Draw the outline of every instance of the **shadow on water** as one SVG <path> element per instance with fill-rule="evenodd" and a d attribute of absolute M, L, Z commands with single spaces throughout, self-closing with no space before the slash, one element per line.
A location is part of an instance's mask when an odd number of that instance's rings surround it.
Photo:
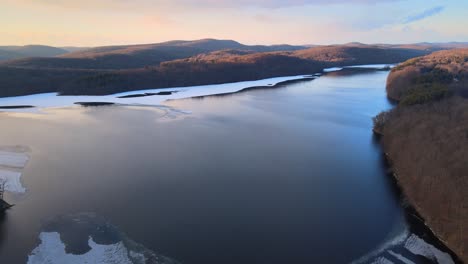
<path fill-rule="evenodd" d="M 6 227 L 7 218 L 7 214 L 5 211 L 1 211 L 3 212 L 0 212 L 0 248 L 1 248 L 3 243 L 6 239 L 7 232 Z"/>
<path fill-rule="evenodd" d="M 394 107 L 398 105 L 400 103 L 396 100 L 392 99 L 388 97 L 386 97 L 388 103 Z"/>
<path fill-rule="evenodd" d="M 402 193 L 401 189 L 398 185 L 393 176 L 393 173 L 390 165 L 387 158 L 386 159 L 385 153 L 382 152 L 381 143 L 381 136 L 377 134 L 373 133 L 372 132 L 372 137 L 371 141 L 374 148 L 378 151 L 379 155 L 379 162 L 382 169 L 387 177 L 385 177 L 385 180 L 392 191 L 400 202 L 402 201 Z"/>

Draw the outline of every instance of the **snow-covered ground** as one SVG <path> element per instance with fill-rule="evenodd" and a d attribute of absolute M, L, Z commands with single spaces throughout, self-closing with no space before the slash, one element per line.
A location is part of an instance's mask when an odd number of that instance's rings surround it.
<path fill-rule="evenodd" d="M 9 192 L 16 193 L 24 193 L 26 190 L 21 183 L 21 179 L 22 171 L 26 165 L 29 159 L 27 152 L 27 148 L 20 146 L 5 146 L 0 148 L 0 182 L 5 182 L 5 190 Z"/>

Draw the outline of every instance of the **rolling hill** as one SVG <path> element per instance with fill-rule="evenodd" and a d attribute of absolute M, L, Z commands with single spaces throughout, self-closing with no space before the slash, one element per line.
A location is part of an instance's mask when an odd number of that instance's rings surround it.
<path fill-rule="evenodd" d="M 62 55 L 68 53 L 68 51 L 64 49 L 49 46 L 37 45 L 29 45 L 25 46 L 0 46 L 0 61 L 5 60 L 9 60 L 21 58 L 32 57 L 52 57 Z"/>
<path fill-rule="evenodd" d="M 317 73 L 328 67 L 380 63 L 397 63 L 415 57 L 428 54 L 430 50 L 420 48 L 384 47 L 376 45 L 355 44 L 308 47 L 283 45 L 275 46 L 250 46 L 227 40 L 204 39 L 195 41 L 173 41 L 155 44 L 99 47 L 70 53 L 50 58 L 27 58 L 0 62 L 0 96 L 21 95 L 42 92 L 59 92 L 63 94 L 90 94 L 99 95 L 139 89 L 211 84 L 251 80 L 281 76 Z"/>
<path fill-rule="evenodd" d="M 2 63 L 1 65 L 12 67 L 47 68 L 64 68 L 87 69 L 132 69 L 158 65 L 162 62 L 167 61 L 190 57 L 200 54 L 219 50 L 232 49 L 256 52 L 279 51 L 286 51 L 303 49 L 306 47 L 298 46 L 283 45 L 269 46 L 263 46 L 259 45 L 253 46 L 244 45 L 232 40 L 203 39 L 194 41 L 175 41 L 153 44 L 114 46 L 97 47 L 69 53 L 53 58 L 28 58 L 10 61 Z"/>
<path fill-rule="evenodd" d="M 452 50 L 439 51 L 427 56 L 413 59 L 405 62 L 392 70 L 387 82 L 387 93 L 389 97 L 395 100 L 401 101 L 406 104 L 413 104 L 425 98 L 425 100 L 431 100 L 438 96 L 444 96 L 445 93 L 457 93 L 466 94 L 468 89 L 465 89 L 468 83 L 468 49 L 454 49 Z"/>

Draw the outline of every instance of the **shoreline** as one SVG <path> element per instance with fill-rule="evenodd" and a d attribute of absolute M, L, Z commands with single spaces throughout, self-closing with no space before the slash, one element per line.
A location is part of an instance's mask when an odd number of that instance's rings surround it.
<path fill-rule="evenodd" d="M 54 108 L 72 107 L 77 104 L 90 106 L 97 105 L 109 104 L 131 106 L 161 106 L 165 101 L 218 95 L 229 94 L 260 87 L 264 88 L 268 88 L 283 84 L 299 81 L 307 80 L 316 78 L 319 74 L 304 75 L 277 77 L 252 81 L 196 86 L 168 88 L 146 89 L 106 95 L 89 96 L 85 95 L 74 96 L 68 95 L 62 95 L 55 93 L 42 93 L 23 96 L 11 97 L 0 97 L 0 112 L 23 112 L 36 113 L 43 109 Z M 146 96 L 134 96 L 143 94 Z M 25 108 L 26 104 L 28 106 L 35 106 Z M 171 93 L 167 93 L 168 89 Z"/>
<path fill-rule="evenodd" d="M 441 249 L 450 255 L 455 263 L 459 264 L 464 263 L 461 258 L 448 244 L 445 240 L 432 229 L 425 217 L 421 212 L 422 210 L 418 207 L 418 203 L 411 197 L 411 190 L 403 185 L 400 178 L 393 161 L 390 156 L 390 154 L 386 152 L 383 142 L 385 135 L 383 129 L 378 129 L 374 126 L 372 129 L 373 137 L 377 140 L 382 151 L 382 156 L 385 166 L 388 170 L 388 175 L 391 180 L 393 186 L 398 195 L 411 231 L 412 231 L 416 234 L 420 233 L 425 229 L 422 239 L 426 239 L 437 248 Z M 396 109 L 397 105 L 391 109 Z"/>
<path fill-rule="evenodd" d="M 382 156 L 388 171 L 388 175 L 394 189 L 399 197 L 401 205 L 404 210 L 406 219 L 409 225 L 410 231 L 418 235 L 422 235 L 421 239 L 428 241 L 437 248 L 442 250 L 450 255 L 456 264 L 463 264 L 463 262 L 459 256 L 448 246 L 447 242 L 442 239 L 428 224 L 423 215 L 419 211 L 416 204 L 411 201 L 407 193 L 408 192 L 401 183 L 398 177 L 398 174 L 392 165 L 392 161 L 387 153 L 383 152 Z M 383 134 L 374 132 L 379 142 L 379 144 Z M 383 146 L 381 146 L 381 147 L 383 151 Z"/>
<path fill-rule="evenodd" d="M 170 99 L 167 101 L 178 100 L 195 99 L 199 99 L 209 97 L 218 97 L 229 96 L 235 94 L 251 91 L 258 90 L 264 90 L 272 88 L 278 88 L 283 87 L 289 84 L 293 84 L 297 83 L 306 82 L 314 80 L 320 76 L 312 76 L 312 75 L 309 77 L 305 77 L 301 79 L 296 79 L 279 82 L 275 84 L 270 85 L 258 86 L 247 87 L 237 91 L 226 93 L 215 94 L 198 96 L 180 99 Z"/>
<path fill-rule="evenodd" d="M 209 96 L 221 96 L 256 89 L 265 89 L 284 85 L 302 81 L 309 81 L 326 75 L 344 71 L 348 72 L 375 71 L 387 70 L 395 64 L 367 64 L 365 65 L 357 65 L 343 66 L 339 68 L 324 68 L 320 72 L 291 76 L 274 77 L 270 78 L 247 81 L 205 85 L 178 87 L 170 87 L 150 89 L 133 90 L 106 95 L 63 95 L 55 92 L 47 93 L 39 93 L 27 95 L 8 97 L 0 97 L 0 112 L 26 112 L 33 113 L 38 112 L 42 109 L 70 107 L 78 103 L 90 106 L 103 104 L 110 105 L 111 103 L 115 105 L 136 106 L 159 106 L 165 101 L 192 98 L 197 98 Z"/>

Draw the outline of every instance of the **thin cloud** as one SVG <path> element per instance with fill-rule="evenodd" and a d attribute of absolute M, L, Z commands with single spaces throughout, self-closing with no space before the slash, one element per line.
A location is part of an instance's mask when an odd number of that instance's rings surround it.
<path fill-rule="evenodd" d="M 422 12 L 408 17 L 404 20 L 404 24 L 407 24 L 412 23 L 417 21 L 422 20 L 426 18 L 434 16 L 444 11 L 446 7 L 442 6 L 437 6 L 426 10 Z"/>
<path fill-rule="evenodd" d="M 374 4 L 390 2 L 398 2 L 403 0 L 172 0 L 175 2 L 183 2 L 189 4 L 193 4 L 205 6 L 220 7 L 232 7 L 236 8 L 249 7 L 272 8 L 280 8 L 297 6 L 314 5 L 321 5 L 344 4 Z"/>
<path fill-rule="evenodd" d="M 153 7 L 161 8 L 171 6 L 179 6 L 188 5 L 194 7 L 243 8 L 247 7 L 270 8 L 283 8 L 296 6 L 315 5 L 351 4 L 373 4 L 405 1 L 403 0 L 132 0 L 99 0 L 101 1 L 89 0 L 74 1 L 66 0 L 44 0 L 40 1 L 34 0 L 3 0 L 5 1 L 31 4 L 51 5 L 60 7 L 73 8 L 93 9 L 100 8 L 109 8 L 126 7 L 130 6 L 134 8 L 140 7 L 143 8 L 149 8 Z"/>

